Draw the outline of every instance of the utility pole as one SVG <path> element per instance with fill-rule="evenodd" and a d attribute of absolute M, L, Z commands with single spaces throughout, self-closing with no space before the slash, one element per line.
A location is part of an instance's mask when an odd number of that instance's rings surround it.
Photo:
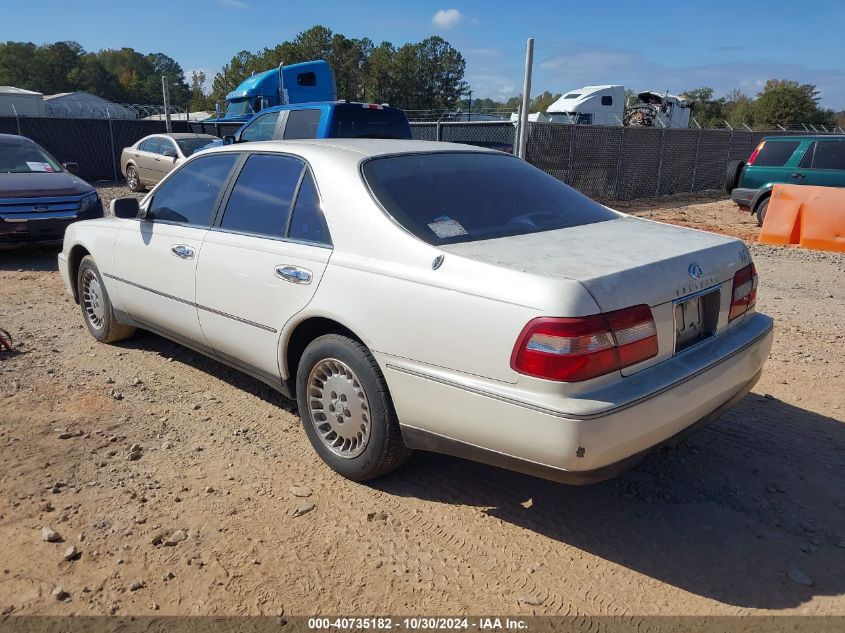
<path fill-rule="evenodd" d="M 467 93 L 468 95 L 468 121 L 471 120 L 472 108 L 472 94 L 473 92 L 470 88 Z"/>
<path fill-rule="evenodd" d="M 170 101 L 169 88 L 166 75 L 162 75 L 161 79 L 165 114 L 166 132 L 172 132 L 172 126 L 170 112 Z"/>
<path fill-rule="evenodd" d="M 528 124 L 528 118 L 530 103 L 531 77 L 532 71 L 534 42 L 534 38 L 528 38 L 526 50 L 525 68 L 522 105 L 520 113 L 519 139 L 519 146 L 518 157 L 524 160 L 526 155 Z"/>

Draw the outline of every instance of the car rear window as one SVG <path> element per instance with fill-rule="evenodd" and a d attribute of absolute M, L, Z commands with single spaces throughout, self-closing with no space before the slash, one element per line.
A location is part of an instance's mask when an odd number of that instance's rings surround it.
<path fill-rule="evenodd" d="M 394 220 L 417 237 L 433 245 L 467 242 L 571 227 L 616 219 L 618 215 L 536 168 L 517 158 L 499 153 L 455 152 L 439 152 L 427 154 L 407 154 L 370 159 L 363 166 L 363 175 L 375 197 Z"/>
<path fill-rule="evenodd" d="M 797 148 L 801 142 L 797 141 L 789 141 L 767 140 L 760 150 L 753 164 L 754 167 L 777 167 L 784 166 Z"/>
<path fill-rule="evenodd" d="M 394 108 L 372 108 L 366 105 L 357 104 L 346 107 L 336 107 L 332 123 L 331 136 L 338 138 L 371 138 L 394 139 L 411 139 L 411 133 L 410 126 L 404 113 Z"/>
<path fill-rule="evenodd" d="M 194 138 L 183 138 L 175 139 L 182 152 L 186 157 L 190 156 L 198 150 L 206 146 L 210 143 L 215 141 L 215 138 L 201 137 Z"/>

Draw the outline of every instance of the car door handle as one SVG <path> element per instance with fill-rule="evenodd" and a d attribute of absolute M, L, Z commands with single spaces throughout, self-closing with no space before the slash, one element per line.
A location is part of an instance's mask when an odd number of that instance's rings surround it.
<path fill-rule="evenodd" d="M 192 259 L 195 254 L 195 250 L 187 245 L 177 244 L 172 247 L 171 250 L 172 254 L 180 258 L 185 259 Z"/>
<path fill-rule="evenodd" d="M 274 271 L 275 275 L 283 279 L 292 283 L 303 284 L 309 284 L 312 280 L 312 274 L 309 270 L 292 266 L 277 266 Z"/>
<path fill-rule="evenodd" d="M 158 162 L 162 159 L 158 157 L 156 157 L 155 160 L 157 162 Z"/>
<path fill-rule="evenodd" d="M 792 173 L 790 177 L 797 179 L 804 179 L 807 177 L 806 176 L 800 173 Z"/>

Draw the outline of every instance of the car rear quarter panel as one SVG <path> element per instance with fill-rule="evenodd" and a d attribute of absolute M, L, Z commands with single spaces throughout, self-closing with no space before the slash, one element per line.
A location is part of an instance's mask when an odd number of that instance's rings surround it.
<path fill-rule="evenodd" d="M 377 206 L 358 173 L 321 157 L 312 162 L 335 249 L 312 302 L 285 327 L 282 341 L 302 321 L 311 316 L 332 318 L 355 332 L 371 350 L 379 354 L 512 384 L 520 377 L 510 366 L 511 352 L 520 332 L 532 318 L 543 315 L 573 316 L 597 313 L 599 308 L 583 287 L 573 280 L 544 278 L 447 253 L 408 234 Z M 434 259 L 443 254 L 442 265 L 434 269 Z"/>

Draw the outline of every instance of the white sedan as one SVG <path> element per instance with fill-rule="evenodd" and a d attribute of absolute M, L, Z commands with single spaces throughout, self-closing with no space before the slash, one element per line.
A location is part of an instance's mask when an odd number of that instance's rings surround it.
<path fill-rule="evenodd" d="M 699 422 L 712 419 L 743 397 L 757 381 L 772 344 L 772 319 L 754 311 L 757 277 L 746 246 L 739 240 L 628 216 L 603 207 L 516 157 L 463 145 L 407 141 L 333 139 L 255 143 L 218 148 L 191 157 L 141 200 L 115 200 L 109 217 L 70 225 L 58 263 L 67 290 L 79 303 L 88 330 L 98 341 L 113 342 L 130 336 L 137 327 L 153 331 L 246 372 L 296 400 L 306 434 L 319 456 L 334 470 L 355 481 L 376 477 L 399 467 L 415 448 L 448 453 L 565 482 L 584 483 L 610 477 L 655 447 L 676 441 Z"/>

